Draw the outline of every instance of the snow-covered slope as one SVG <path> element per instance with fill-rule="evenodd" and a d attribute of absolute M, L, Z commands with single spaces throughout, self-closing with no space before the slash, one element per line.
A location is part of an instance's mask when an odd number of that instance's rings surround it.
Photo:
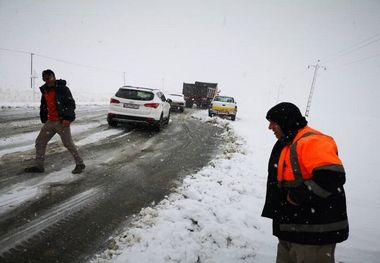
<path fill-rule="evenodd" d="M 266 127 L 260 127 L 248 116 L 238 118 L 235 123 L 217 118 L 207 118 L 207 111 L 201 111 L 193 117 L 225 127 L 226 131 L 223 135 L 225 142 L 223 153 L 197 174 L 189 175 L 184 181 L 182 186 L 160 203 L 144 209 L 133 219 L 127 222 L 125 230 L 110 237 L 109 248 L 95 257 L 91 262 L 252 262 L 267 263 L 275 261 L 277 240 L 271 234 L 271 221 L 260 217 L 265 195 L 266 179 L 266 163 L 274 138 L 268 143 L 268 137 L 264 136 L 253 139 L 258 130 L 262 133 Z M 360 231 L 369 228 L 373 233 L 379 233 L 380 227 L 376 224 L 362 226 L 353 221 L 350 240 L 337 245 L 336 258 L 337 262 L 353 263 L 360 262 L 374 262 L 378 259 L 379 253 L 377 248 L 378 242 L 369 236 L 367 231 Z M 350 216 L 357 217 L 356 213 L 367 213 L 371 210 L 379 213 L 380 207 L 376 202 L 370 205 L 364 202 L 359 210 L 354 203 L 361 193 L 350 193 L 348 203 Z"/>

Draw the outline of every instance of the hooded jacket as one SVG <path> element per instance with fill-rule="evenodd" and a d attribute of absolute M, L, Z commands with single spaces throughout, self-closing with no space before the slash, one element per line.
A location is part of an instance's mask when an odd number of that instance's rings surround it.
<path fill-rule="evenodd" d="M 76 109 L 75 101 L 69 89 L 66 85 L 66 81 L 61 79 L 55 81 L 55 86 L 49 87 L 45 84 L 39 88 L 42 94 L 41 98 L 40 111 L 40 118 L 42 123 L 46 123 L 48 119 L 48 109 L 46 100 L 44 95 L 45 95 L 47 89 L 54 89 L 56 93 L 56 105 L 58 113 L 60 120 L 64 120 L 73 121 L 75 120 L 75 107 Z"/>
<path fill-rule="evenodd" d="M 341 242 L 348 238 L 348 226 L 345 195 L 343 185 L 345 181 L 345 174 L 344 169 L 317 169 L 321 163 L 317 161 L 324 157 L 326 147 L 318 147 L 322 142 L 327 143 L 328 148 L 335 149 L 336 145 L 333 139 L 307 126 L 307 122 L 295 105 L 290 103 L 280 103 L 268 111 L 267 119 L 277 123 L 285 135 L 277 141 L 273 147 L 268 166 L 267 194 L 262 216 L 273 219 L 273 234 L 281 240 L 302 244 L 317 245 L 331 244 Z M 301 180 L 284 183 L 279 167 L 283 168 L 279 161 L 288 149 L 293 147 L 293 151 L 297 152 L 296 159 L 300 167 L 308 167 L 308 169 L 301 169 L 303 174 Z M 339 160 L 335 151 L 331 151 L 332 155 L 336 154 L 332 160 Z M 287 197 L 299 205 L 288 203 Z M 300 136 L 308 133 L 311 136 Z M 307 165 L 303 162 L 308 158 Z M 293 164 L 289 165 L 293 168 Z"/>

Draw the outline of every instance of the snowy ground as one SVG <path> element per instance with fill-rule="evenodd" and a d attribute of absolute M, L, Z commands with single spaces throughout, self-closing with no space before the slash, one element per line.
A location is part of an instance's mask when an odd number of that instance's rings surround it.
<path fill-rule="evenodd" d="M 262 221 L 259 216 L 262 205 L 257 202 L 263 199 L 264 178 L 255 173 L 255 164 L 251 161 L 252 157 L 243 140 L 235 134 L 230 121 L 217 118 L 207 118 L 207 111 L 201 111 L 193 117 L 225 127 L 226 131 L 223 136 L 225 142 L 223 153 L 206 167 L 196 174 L 187 177 L 180 188 L 173 194 L 157 205 L 143 209 L 124 233 L 113 237 L 112 247 L 96 257 L 95 262 L 252 262 L 260 257 L 268 262 L 273 262 L 273 256 L 263 239 L 268 238 L 262 226 Z M 265 255 L 264 251 L 268 251 L 268 255 Z"/>
<path fill-rule="evenodd" d="M 206 111 L 199 111 L 193 117 L 201 121 L 225 127 L 223 152 L 207 166 L 196 174 L 188 175 L 178 189 L 159 204 L 154 204 L 144 209 L 132 219 L 126 219 L 125 228 L 112 235 L 107 249 L 94 257 L 92 262 L 253 262 L 265 263 L 275 262 L 276 240 L 271 234 L 271 221 L 260 216 L 264 200 L 267 162 L 271 148 L 276 139 L 266 127 L 267 123 L 262 113 L 256 113 L 254 117 L 243 109 L 235 122 L 218 118 L 209 118 Z M 373 154 L 376 144 L 368 140 L 351 140 L 359 134 L 366 138 L 376 138 L 378 127 L 375 114 L 364 118 L 351 114 L 346 118 L 355 118 L 356 122 L 342 121 L 340 126 L 331 126 L 332 121 L 325 118 L 320 120 L 316 118 L 310 122 L 311 126 L 324 130 L 328 127 L 332 127 L 328 132 L 336 138 L 348 173 L 346 186 L 348 211 L 350 224 L 350 238 L 345 242 L 337 245 L 336 262 L 352 263 L 361 262 L 378 262 L 380 242 L 380 227 L 377 221 L 380 214 L 380 207 L 378 187 L 380 179 L 375 177 L 377 164 L 376 158 Z M 38 184 L 39 189 L 44 189 L 45 181 L 55 181 L 70 180 L 57 172 L 52 174 L 43 181 L 29 181 L 27 185 L 18 185 L 1 193 L 1 202 L 9 202 L 11 198 L 17 204 L 22 203 L 42 193 L 33 191 Z M 6 138 L 0 138 L 0 156 L 11 151 L 16 146 L 31 148 L 36 134 L 25 133 Z M 76 142 L 85 144 L 110 136 L 109 131 L 99 131 Z M 80 133 L 83 129 L 93 128 L 78 124 L 73 133 Z M 337 120 L 335 116 L 331 113 L 331 120 Z M 357 127 L 368 127 L 364 131 Z"/>
<path fill-rule="evenodd" d="M 238 117 L 236 122 L 213 118 L 209 118 L 206 111 L 201 111 L 193 117 L 204 121 L 227 127 L 224 136 L 225 144 L 223 153 L 207 167 L 195 174 L 187 177 L 180 188 L 157 205 L 143 209 L 133 220 L 129 221 L 124 231 L 111 237 L 109 248 L 95 257 L 91 262 L 252 262 L 264 263 L 275 262 L 275 256 L 277 241 L 271 234 L 271 221 L 260 217 L 261 211 L 264 201 L 266 178 L 266 161 L 269 156 L 267 140 L 257 140 L 252 144 L 252 133 L 255 128 L 254 121 Z M 376 262 L 380 255 L 378 248 L 379 241 L 375 239 L 378 234 L 379 227 L 375 225 L 366 226 L 374 232 L 374 237 L 367 236 L 366 227 L 351 224 L 351 238 L 347 241 L 338 245 L 336 253 L 336 262 Z M 349 200 L 350 213 L 365 213 L 374 208 L 379 212 L 379 206 L 371 207 L 363 206 L 359 209 L 354 203 L 352 208 Z"/>
<path fill-rule="evenodd" d="M 73 167 L 69 167 L 58 171 L 47 174 L 45 177 L 40 177 L 32 178 L 6 188 L 3 188 L 0 194 L 0 216 L 8 212 L 29 201 L 37 199 L 42 196 L 44 196 L 49 189 L 52 183 L 68 183 L 79 180 L 81 176 L 75 176 L 68 172 Z M 28 151 L 34 149 L 34 141 L 38 134 L 38 132 L 29 132 L 8 137 L 0 137 L 0 158 L 5 154 Z M 102 130 L 100 127 L 103 122 L 99 123 L 95 123 L 82 125 L 73 125 L 72 130 L 73 136 L 77 136 L 91 128 L 98 128 L 99 132 L 95 132 L 81 140 L 76 141 L 76 145 L 80 146 L 96 142 L 114 135 L 122 134 L 123 136 L 127 135 L 119 130 Z M 59 137 L 55 135 L 50 143 L 58 142 L 61 143 Z M 59 151 L 65 151 L 66 149 L 60 146 Z"/>

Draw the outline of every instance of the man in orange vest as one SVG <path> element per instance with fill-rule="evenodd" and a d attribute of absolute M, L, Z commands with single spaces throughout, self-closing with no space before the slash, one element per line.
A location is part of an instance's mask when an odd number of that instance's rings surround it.
<path fill-rule="evenodd" d="M 269 161 L 266 201 L 261 216 L 273 219 L 273 235 L 279 238 L 276 263 L 335 263 L 334 255 L 336 244 L 347 239 L 349 234 L 345 193 L 343 186 L 345 182 L 345 172 L 341 161 L 338 156 L 338 151 L 334 139 L 308 126 L 298 107 L 292 103 L 284 102 L 278 104 L 269 110 L 266 117 L 269 122 L 269 129 L 273 131 L 277 141 L 274 146 Z"/>

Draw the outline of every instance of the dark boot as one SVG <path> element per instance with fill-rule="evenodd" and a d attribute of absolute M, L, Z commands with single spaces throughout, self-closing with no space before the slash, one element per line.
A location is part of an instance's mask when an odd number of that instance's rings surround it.
<path fill-rule="evenodd" d="M 31 166 L 33 167 L 28 167 L 24 169 L 24 172 L 29 173 L 43 173 L 44 171 L 44 167 L 36 166 Z"/>
<path fill-rule="evenodd" d="M 82 172 L 85 168 L 85 164 L 79 164 L 79 165 L 77 164 L 72 172 L 73 174 L 77 174 L 82 173 Z"/>

